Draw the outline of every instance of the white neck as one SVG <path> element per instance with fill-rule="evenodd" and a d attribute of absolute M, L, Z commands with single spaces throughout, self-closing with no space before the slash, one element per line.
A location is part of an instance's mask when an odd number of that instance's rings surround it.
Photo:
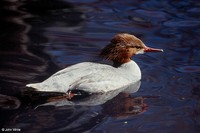
<path fill-rule="evenodd" d="M 128 77 L 133 78 L 134 77 L 133 81 L 134 79 L 135 81 L 135 78 L 139 79 L 140 81 L 141 77 L 141 71 L 138 65 L 132 60 L 119 66 L 118 69 L 122 69 L 120 70 Z"/>

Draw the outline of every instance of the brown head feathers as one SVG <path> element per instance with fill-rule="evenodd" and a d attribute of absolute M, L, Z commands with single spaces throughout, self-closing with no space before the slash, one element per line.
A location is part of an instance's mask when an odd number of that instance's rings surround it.
<path fill-rule="evenodd" d="M 109 43 L 105 48 L 103 48 L 100 54 L 100 57 L 102 57 L 106 59 L 111 60 L 114 62 L 123 63 L 125 63 L 131 60 L 129 59 L 140 49 L 144 48 L 145 46 L 142 41 L 133 35 L 132 35 L 125 33 L 120 33 L 116 35 L 111 39 L 110 45 Z"/>

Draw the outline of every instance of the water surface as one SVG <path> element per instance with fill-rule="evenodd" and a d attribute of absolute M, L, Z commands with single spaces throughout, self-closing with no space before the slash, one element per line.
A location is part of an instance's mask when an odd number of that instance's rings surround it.
<path fill-rule="evenodd" d="M 4 0 L 0 2 L 0 12 L 1 18 L 0 25 L 1 29 L 0 38 L 0 90 L 0 124 L 1 130 L 19 130 L 23 132 L 89 132 L 105 133 L 128 132 L 132 133 L 157 132 L 175 133 L 179 132 L 192 133 L 199 132 L 200 128 L 200 59 L 200 44 L 200 18 L 199 14 L 200 8 L 200 2 L 193 0 L 189 1 L 185 0 L 179 1 L 171 0 L 159 1 L 155 0 L 143 1 L 137 1 L 125 0 L 121 1 L 89 0 L 84 1 L 78 0 L 53 1 L 43 0 L 38 1 L 32 0 L 17 1 L 11 0 Z M 59 94 L 28 93 L 25 84 L 32 82 L 40 82 L 59 70 L 73 64 L 85 61 L 102 62 L 98 55 L 100 49 L 107 45 L 112 36 L 120 32 L 125 32 L 133 34 L 142 39 L 146 45 L 164 49 L 164 53 L 150 53 L 133 57 L 140 67 L 142 72 L 142 79 L 137 92 L 133 91 L 118 92 L 106 95 L 90 96 L 87 95 L 74 100 L 75 104 L 71 104 L 71 101 L 64 101 L 65 105 L 60 103 L 55 106 L 46 100 L 52 97 L 63 96 Z M 64 100 L 57 99 L 56 102 Z"/>

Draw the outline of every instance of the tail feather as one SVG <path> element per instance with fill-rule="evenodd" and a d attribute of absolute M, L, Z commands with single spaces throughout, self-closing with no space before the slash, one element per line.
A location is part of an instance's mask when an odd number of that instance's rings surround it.
<path fill-rule="evenodd" d="M 28 87 L 35 88 L 36 86 L 36 84 L 27 84 L 26 87 Z"/>
<path fill-rule="evenodd" d="M 68 91 L 64 89 L 67 88 L 58 84 L 49 84 L 42 82 L 40 83 L 35 83 L 27 84 L 26 87 L 30 87 L 35 89 L 36 91 L 51 92 L 64 92 Z"/>
<path fill-rule="evenodd" d="M 53 90 L 49 90 L 48 87 L 45 87 L 40 84 L 42 83 L 33 83 L 31 84 L 27 84 L 26 87 L 30 87 L 36 89 L 36 91 L 47 91 L 48 92 Z"/>

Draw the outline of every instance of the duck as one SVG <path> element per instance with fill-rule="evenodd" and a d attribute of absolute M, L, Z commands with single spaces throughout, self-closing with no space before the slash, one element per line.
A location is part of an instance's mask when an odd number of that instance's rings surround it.
<path fill-rule="evenodd" d="M 26 85 L 26 87 L 30 87 L 35 89 L 36 91 L 45 92 L 55 92 L 68 93 L 75 90 L 79 90 L 90 93 L 105 93 L 124 88 L 131 84 L 135 83 L 141 80 L 141 71 L 138 65 L 132 59 L 133 55 L 142 54 L 148 52 L 163 52 L 163 49 L 160 49 L 148 47 L 138 38 L 132 34 L 124 33 L 118 33 L 112 38 L 109 44 L 102 49 L 99 55 L 101 58 L 112 61 L 114 63 L 111 65 L 92 62 L 84 62 L 73 65 L 65 68 L 57 72 L 45 80 L 41 82 L 37 83 L 31 83 Z"/>

